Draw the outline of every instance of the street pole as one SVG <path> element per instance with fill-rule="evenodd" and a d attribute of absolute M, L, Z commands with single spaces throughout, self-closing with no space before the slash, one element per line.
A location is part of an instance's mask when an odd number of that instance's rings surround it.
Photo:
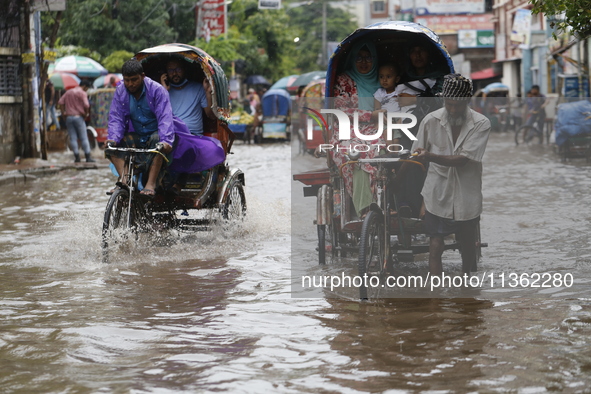
<path fill-rule="evenodd" d="M 36 51 L 35 62 L 36 67 L 35 69 L 36 79 L 39 83 L 37 89 L 39 108 L 37 111 L 39 115 L 39 123 L 38 127 L 40 138 L 40 147 L 41 157 L 43 160 L 47 160 L 47 149 L 46 126 L 46 105 L 44 95 L 46 75 L 47 74 L 43 73 L 44 67 L 44 56 L 42 43 L 40 11 L 35 11 L 34 16 L 35 40 L 35 53 Z"/>
<path fill-rule="evenodd" d="M 31 158 L 37 156 L 34 127 L 34 111 L 32 89 L 32 68 L 30 64 L 23 64 L 22 86 L 23 104 L 23 118 L 21 146 L 18 153 L 24 158 Z M 31 49 L 30 34 L 30 3 L 26 1 L 21 4 L 20 39 L 21 53 L 26 53 Z"/>
<path fill-rule="evenodd" d="M 321 64 L 324 68 L 327 64 L 327 24 L 326 20 L 327 16 L 327 1 L 325 0 L 322 4 L 322 59 Z"/>

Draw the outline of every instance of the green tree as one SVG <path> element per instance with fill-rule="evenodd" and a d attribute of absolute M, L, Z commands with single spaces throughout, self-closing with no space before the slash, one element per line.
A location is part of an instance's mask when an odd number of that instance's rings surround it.
<path fill-rule="evenodd" d="M 69 0 L 60 29 L 60 37 L 63 44 L 68 45 L 76 45 L 93 49 L 105 56 L 117 50 L 126 50 L 134 53 L 144 48 L 173 41 L 176 35 L 172 28 L 168 25 L 169 17 L 164 0 L 117 0 L 113 1 L 97 0 Z"/>
<path fill-rule="evenodd" d="M 290 18 L 290 29 L 293 33 L 294 37 L 298 36 L 296 65 L 301 73 L 321 69 L 319 62 L 322 51 L 322 2 L 318 1 L 291 8 L 286 12 Z M 327 35 L 327 41 L 335 41 L 340 42 L 357 28 L 357 24 L 353 20 L 351 13 L 340 8 L 332 7 L 329 2 L 327 8 L 326 17 Z"/>
<path fill-rule="evenodd" d="M 532 13 L 544 13 L 550 20 L 550 25 L 558 31 L 567 32 L 571 29 L 574 34 L 581 38 L 585 38 L 591 35 L 591 0 L 529 0 L 533 6 Z"/>
<path fill-rule="evenodd" d="M 169 21 L 169 25 L 175 33 L 174 42 L 187 43 L 195 40 L 196 24 L 195 15 L 195 7 L 198 1 L 192 0 L 166 0 L 167 7 L 166 8 L 170 18 Z"/>
<path fill-rule="evenodd" d="M 71 45 L 61 45 L 59 39 L 57 40 L 55 51 L 56 49 L 56 54 L 57 58 L 68 56 L 83 56 L 91 58 L 97 62 L 101 62 L 102 57 L 100 53 L 91 50 L 87 48 Z"/>
<path fill-rule="evenodd" d="M 321 11 L 322 3 L 318 1 L 291 8 L 288 1 L 281 10 L 258 10 L 258 0 L 235 0 L 228 5 L 229 30 L 225 36 L 214 38 L 207 44 L 202 40 L 195 41 L 195 0 L 68 0 L 68 8 L 62 15 L 56 46 L 62 55 L 73 54 L 88 56 L 98 61 L 108 62 L 107 68 L 112 71 L 118 70 L 121 57 L 117 52 L 135 53 L 144 48 L 171 42 L 187 42 L 199 46 L 223 64 L 225 69 L 231 74 L 231 65 L 235 64 L 238 72 L 244 75 L 261 74 L 273 80 L 289 74 L 319 69 L 318 60 L 321 49 Z M 329 6 L 327 14 L 328 41 L 339 41 L 356 28 L 351 16 L 347 11 Z M 56 13 L 42 13 L 42 32 L 47 36 L 59 19 L 55 17 Z M 294 37 L 299 37 L 299 43 L 294 43 Z"/>
<path fill-rule="evenodd" d="M 292 72 L 295 66 L 295 48 L 292 35 L 287 27 L 289 23 L 289 18 L 284 9 L 274 10 L 258 10 L 258 0 L 234 0 L 229 7 L 229 24 L 233 32 L 239 32 L 241 42 L 237 43 L 236 51 L 241 55 L 238 71 L 244 75 L 260 74 L 275 80 Z"/>
<path fill-rule="evenodd" d="M 134 53 L 126 51 L 120 50 L 122 51 L 116 51 L 112 53 L 103 60 L 102 65 L 111 73 L 120 73 L 123 63 L 133 57 Z"/>

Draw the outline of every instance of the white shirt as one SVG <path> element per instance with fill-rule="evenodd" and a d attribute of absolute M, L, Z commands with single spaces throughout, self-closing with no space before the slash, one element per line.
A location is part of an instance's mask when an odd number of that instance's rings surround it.
<path fill-rule="evenodd" d="M 398 103 L 398 98 L 397 100 L 398 95 L 395 89 L 392 93 L 387 93 L 385 88 L 380 88 L 374 93 L 374 97 L 381 105 L 381 109 L 385 109 L 390 112 L 394 113 L 401 112 L 401 109 Z"/>
<path fill-rule="evenodd" d="M 470 159 L 463 167 L 449 167 L 430 162 L 428 171 L 422 193 L 427 211 L 437 216 L 460 221 L 472 220 L 482 213 L 482 161 L 491 128 L 490 121 L 483 115 L 469 108 L 467 117 L 454 146 L 451 128 L 448 122 L 445 107 L 427 115 L 420 124 L 417 139 L 414 143 L 412 149 L 423 148 L 432 153 L 439 155 L 461 155 Z"/>
<path fill-rule="evenodd" d="M 406 93 L 411 95 L 416 96 L 420 94 L 420 92 L 410 87 L 406 86 L 406 84 L 410 85 L 419 89 L 422 91 L 426 91 L 426 87 L 418 80 L 413 80 L 405 83 L 401 83 L 396 86 L 394 93 L 398 96 L 402 93 Z M 431 88 L 436 84 L 437 80 L 432 78 L 424 78 L 423 81 Z M 401 112 L 409 113 L 417 106 L 415 104 L 407 106 L 401 107 Z"/>

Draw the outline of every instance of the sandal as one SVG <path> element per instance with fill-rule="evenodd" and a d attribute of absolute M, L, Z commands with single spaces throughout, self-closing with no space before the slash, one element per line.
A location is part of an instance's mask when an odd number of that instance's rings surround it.
<path fill-rule="evenodd" d="M 140 193 L 141 195 L 150 197 L 154 197 L 156 193 L 155 192 L 153 189 L 149 189 L 145 188 L 140 191 Z"/>

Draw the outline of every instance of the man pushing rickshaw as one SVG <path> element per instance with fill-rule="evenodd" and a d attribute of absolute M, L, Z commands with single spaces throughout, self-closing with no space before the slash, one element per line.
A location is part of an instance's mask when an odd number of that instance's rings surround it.
<path fill-rule="evenodd" d="M 331 58 L 326 80 L 327 114 L 332 108 L 346 113 L 357 134 L 346 141 L 338 136 L 338 122 L 327 121 L 325 142 L 340 147 L 327 153 L 328 170 L 323 177 L 321 173 L 297 174 L 293 178 L 311 186 L 304 195 L 316 195 L 318 203 L 316 223 L 318 227 L 320 257 L 329 250 L 332 257 L 357 248 L 359 274 L 380 277 L 391 273 L 397 261 L 412 259 L 413 254 L 431 251 L 430 270 L 433 275 L 441 272 L 441 254 L 442 250 L 462 248 L 464 272 L 476 271 L 476 259 L 469 256 L 479 254 L 479 229 L 477 221 L 481 207 L 481 180 L 477 175 L 491 123 L 485 122 L 468 108 L 468 98 L 473 93 L 469 81 L 456 75 L 443 78 L 454 72 L 452 60 L 438 36 L 423 26 L 407 22 L 383 22 L 360 29 L 343 40 Z M 404 108 L 421 123 L 411 129 L 417 140 L 409 152 L 412 141 L 391 141 L 383 138 L 388 135 L 376 127 L 376 117 L 382 116 L 374 100 L 379 100 L 382 108 L 392 99 L 397 101 L 402 114 Z M 442 223 L 451 227 L 453 221 L 471 221 L 470 226 L 460 224 L 461 234 L 451 243 L 438 242 L 451 231 L 433 231 Z M 391 146 L 393 142 L 400 144 L 397 155 L 384 155 L 385 151 L 349 149 L 356 144 L 371 144 L 375 146 Z M 381 80 L 389 79 L 406 84 L 404 93 L 382 83 L 385 93 L 377 96 Z M 463 178 L 467 168 L 471 174 L 469 187 L 456 188 L 455 182 Z M 429 199 L 425 203 L 431 219 L 435 216 L 446 220 L 428 220 L 422 212 L 423 196 Z M 435 136 L 449 139 L 450 146 L 433 143 Z M 427 245 L 420 242 L 421 234 L 433 237 Z M 400 53 L 409 54 L 408 59 L 397 59 L 391 55 Z M 457 204 L 469 204 L 460 214 Z M 362 298 L 367 298 L 367 288 L 359 290 Z M 429 181 L 423 185 L 427 165 Z M 462 237 L 468 226 L 473 234 Z M 472 247 L 461 247 L 468 242 Z M 394 97 L 385 97 L 392 92 Z"/>

